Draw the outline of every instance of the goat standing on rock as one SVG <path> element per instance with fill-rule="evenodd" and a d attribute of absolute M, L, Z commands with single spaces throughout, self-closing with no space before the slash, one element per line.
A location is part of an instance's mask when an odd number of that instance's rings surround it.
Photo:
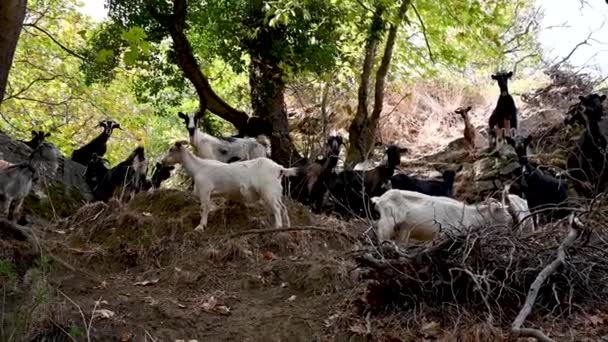
<path fill-rule="evenodd" d="M 105 154 L 107 149 L 106 144 L 114 129 L 118 129 L 122 130 L 119 124 L 111 120 L 100 121 L 99 126 L 104 127 L 104 131 L 90 142 L 84 146 L 74 151 L 73 151 L 71 159 L 75 162 L 79 163 L 82 165 L 87 166 L 92 159 L 94 155 L 101 157 Z"/>
<path fill-rule="evenodd" d="M 511 136 L 513 128 L 517 132 L 517 109 L 513 97 L 509 94 L 508 87 L 508 80 L 513 76 L 513 72 L 509 72 L 507 73 L 498 73 L 491 76 L 493 80 L 496 80 L 500 89 L 500 93 L 497 104 L 489 119 L 490 150 L 495 147 L 498 147 L 506 135 Z"/>
<path fill-rule="evenodd" d="M 271 160 L 267 158 L 258 158 L 250 160 L 234 162 L 229 164 L 215 160 L 197 158 L 186 148 L 187 142 L 176 142 L 161 162 L 165 166 L 172 166 L 176 164 L 181 164 L 188 174 L 194 179 L 195 185 L 201 201 L 201 222 L 194 230 L 201 231 L 206 227 L 211 203 L 211 194 L 217 194 L 235 202 L 250 203 L 255 202 L 261 199 L 274 216 L 276 229 L 283 226 L 283 221 L 288 228 L 290 224 L 287 210 L 282 200 L 282 177 L 293 176 L 298 172 L 298 168 L 285 168 Z"/>
<path fill-rule="evenodd" d="M 462 117 L 465 125 L 464 132 L 464 139 L 466 144 L 468 148 L 474 150 L 478 142 L 478 135 L 477 131 L 471 122 L 468 113 L 473 107 L 469 106 L 467 107 L 462 107 L 455 110 L 455 113 Z"/>

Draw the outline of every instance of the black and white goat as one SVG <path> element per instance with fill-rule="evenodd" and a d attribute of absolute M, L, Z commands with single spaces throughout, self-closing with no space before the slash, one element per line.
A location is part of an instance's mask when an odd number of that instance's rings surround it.
<path fill-rule="evenodd" d="M 36 149 L 41 143 L 45 141 L 45 139 L 51 135 L 50 133 L 46 133 L 43 131 L 39 131 L 31 130 L 32 138 L 30 141 L 24 141 L 25 144 L 29 146 L 32 150 Z"/>
<path fill-rule="evenodd" d="M 200 231 L 205 229 L 210 209 L 212 194 L 219 195 L 236 202 L 251 203 L 262 200 L 267 208 L 273 213 L 275 227 L 290 226 L 290 222 L 287 210 L 282 200 L 282 178 L 295 175 L 298 168 L 285 168 L 271 160 L 267 158 L 258 158 L 250 160 L 234 162 L 228 164 L 215 160 L 198 158 L 186 148 L 188 142 L 175 142 L 161 162 L 166 166 L 181 164 L 185 170 L 194 180 L 201 203 L 201 220 L 195 230 Z"/>
<path fill-rule="evenodd" d="M 128 158 L 113 168 L 108 169 L 106 160 L 96 155 L 93 160 L 88 164 L 85 174 L 85 179 L 91 189 L 94 199 L 100 201 L 107 201 L 115 194 L 118 189 L 122 189 L 128 198 L 136 193 L 146 189 L 146 180 L 147 162 L 144 152 L 144 148 L 140 146 L 135 149 Z"/>
<path fill-rule="evenodd" d="M 154 189 L 158 189 L 164 181 L 170 178 L 172 174 L 172 171 L 176 168 L 173 166 L 164 166 L 161 162 L 157 162 L 152 172 L 151 180 L 152 188 Z"/>
<path fill-rule="evenodd" d="M 344 143 L 342 136 L 330 136 L 327 140 L 325 147 L 325 152 L 323 157 L 318 159 L 304 167 L 302 172 L 295 176 L 286 178 L 284 187 L 289 193 L 291 197 L 305 204 L 312 204 L 315 211 L 321 208 L 324 196 L 327 191 L 327 186 L 334 169 L 337 165 L 341 147 Z"/>
<path fill-rule="evenodd" d="M 585 197 L 592 197 L 605 190 L 608 179 L 608 169 L 606 151 L 608 143 L 605 135 L 606 131 L 605 125 L 601 125 L 607 121 L 602 120 L 603 112 L 603 102 L 606 98 L 606 95 L 591 94 L 585 97 L 579 97 L 582 107 L 580 111 L 583 116 L 573 121 L 583 120 L 586 126 L 586 130 L 580 138 L 575 147 L 571 152 L 567 161 L 568 172 L 570 176 L 574 180 L 573 185 L 578 194 Z"/>
<path fill-rule="evenodd" d="M 249 160 L 262 157 L 266 157 L 270 155 L 270 143 L 268 139 L 264 134 L 254 138 L 250 137 L 245 138 L 225 137 L 217 137 L 204 133 L 198 127 L 204 113 L 200 111 L 196 113 L 187 115 L 181 112 L 177 114 L 183 120 L 189 133 L 189 141 L 196 149 L 196 155 L 203 159 L 211 159 L 220 161 L 226 163 L 237 161 Z"/>
<path fill-rule="evenodd" d="M 500 94 L 496 106 L 489 119 L 490 150 L 500 144 L 506 135 L 511 137 L 513 128 L 517 132 L 517 109 L 513 97 L 509 94 L 508 87 L 508 80 L 513 76 L 513 72 L 506 73 L 503 72 L 491 75 L 492 79 L 497 81 L 500 90 Z"/>
<path fill-rule="evenodd" d="M 111 120 L 100 121 L 99 126 L 104 128 L 103 132 L 87 144 L 76 150 L 72 153 L 72 160 L 85 166 L 90 162 L 95 154 L 98 157 L 102 157 L 106 152 L 107 148 L 106 144 L 114 129 L 118 129 L 122 130 L 119 124 Z"/>
<path fill-rule="evenodd" d="M 395 145 L 389 145 L 386 150 L 387 161 L 368 171 L 350 170 L 345 170 L 333 176 L 329 184 L 329 188 L 330 196 L 333 201 L 336 212 L 344 216 L 356 215 L 360 217 L 375 217 L 376 215 L 371 209 L 369 198 L 376 196 L 380 196 L 387 190 L 386 186 L 393 174 L 396 167 L 400 164 L 400 160 L 402 149 Z"/>
<path fill-rule="evenodd" d="M 550 174 L 532 166 L 528 161 L 527 150 L 529 144 L 531 140 L 530 136 L 525 136 L 517 135 L 513 138 L 507 137 L 507 141 L 515 150 L 518 156 L 518 161 L 522 168 L 519 183 L 522 193 L 528 204 L 529 210 L 535 215 L 535 222 L 548 222 L 565 217 L 570 212 L 565 208 L 568 200 L 567 183 L 552 176 Z"/>
<path fill-rule="evenodd" d="M 11 165 L 0 171 L 0 194 L 4 198 L 3 209 L 3 214 L 10 220 L 16 219 L 20 215 L 24 199 L 29 193 L 33 184 L 38 178 L 38 172 L 42 171 L 44 165 L 50 164 L 50 169 L 43 171 L 54 172 L 58 165 L 58 151 L 53 145 L 46 143 L 41 143 L 30 155 L 28 161 Z"/>
<path fill-rule="evenodd" d="M 392 189 L 406 190 L 419 192 L 431 196 L 436 196 L 453 197 L 453 187 L 456 174 L 456 171 L 452 170 L 446 170 L 442 172 L 443 181 L 427 179 L 419 179 L 403 174 L 396 174 L 390 178 Z"/>

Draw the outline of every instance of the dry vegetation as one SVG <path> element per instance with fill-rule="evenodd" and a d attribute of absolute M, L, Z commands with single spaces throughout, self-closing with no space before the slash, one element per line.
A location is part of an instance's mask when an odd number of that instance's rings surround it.
<path fill-rule="evenodd" d="M 315 215 L 298 203 L 287 202 L 293 229 L 271 230 L 270 216 L 259 206 L 249 208 L 222 202 L 210 213 L 208 229 L 202 234 L 191 231 L 198 221 L 198 199 L 183 190 L 162 190 L 138 195 L 129 203 L 86 204 L 66 220 L 34 226 L 33 235 L 2 222 L 0 249 L 2 259 L 16 266 L 12 270 L 0 263 L 0 277 L 4 291 L 0 334 L 5 341 L 27 340 L 84 341 L 167 341 L 195 339 L 202 341 L 499 341 L 513 339 L 511 327 L 540 271 L 557 258 L 559 246 L 570 231 L 565 221 L 529 233 L 509 227 L 483 227 L 429 244 L 388 245 L 378 246 L 369 223 L 355 220 L 346 222 L 332 217 Z M 451 110 L 466 103 L 474 106 L 473 124 L 483 127 L 494 100 L 473 91 L 420 83 L 410 96 L 390 96 L 381 129 L 383 141 L 397 141 L 413 150 L 403 168 L 420 172 L 448 163 L 464 164 L 457 180 L 456 197 L 470 202 L 481 201 L 497 191 L 485 177 L 498 177 L 511 160 L 470 154 L 451 140 L 462 136 L 462 122 Z M 593 341 L 608 334 L 608 268 L 604 267 L 608 249 L 608 236 L 603 223 L 608 222 L 608 204 L 604 197 L 593 203 L 574 203 L 586 230 L 564 249 L 564 262 L 541 285 L 530 314 L 521 327 L 535 328 L 560 341 Z M 560 126 L 563 113 L 571 103 L 556 95 L 577 82 L 570 82 L 518 98 L 527 120 L 541 120 L 531 132 L 535 138 L 534 158 L 558 169 L 570 140 L 577 133 Z"/>

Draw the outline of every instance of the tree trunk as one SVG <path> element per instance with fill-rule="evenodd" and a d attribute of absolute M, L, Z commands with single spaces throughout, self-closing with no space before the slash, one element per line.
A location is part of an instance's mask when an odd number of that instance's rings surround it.
<path fill-rule="evenodd" d="M 9 72 L 12 64 L 15 51 L 25 17 L 26 11 L 27 0 L 0 0 L 0 106 L 4 97 L 8 79 Z"/>
<path fill-rule="evenodd" d="M 253 114 L 262 118 L 272 125 L 273 134 L 270 138 L 272 149 L 272 159 L 286 166 L 302 163 L 302 159 L 297 150 L 289 134 L 288 122 L 284 98 L 285 86 L 282 70 L 278 67 L 278 63 L 270 56 L 265 56 L 266 52 L 272 50 L 264 48 L 264 44 L 256 44 L 257 48 L 253 51 L 250 51 L 251 57 L 249 76 Z M 264 33 L 260 32 L 258 36 L 264 36 Z"/>
<path fill-rule="evenodd" d="M 147 2 L 147 7 L 153 18 L 163 25 L 168 30 L 173 41 L 173 47 L 177 55 L 177 61 L 179 66 L 187 79 L 191 81 L 199 97 L 200 107 L 208 110 L 231 123 L 240 131 L 244 129 L 248 118 L 247 114 L 232 107 L 221 99 L 213 90 L 207 79 L 201 71 L 200 67 L 195 57 L 190 44 L 184 32 L 187 4 L 187 0 L 174 0 L 174 13 L 170 16 L 166 16 L 157 12 L 154 2 L 150 1 Z"/>
<path fill-rule="evenodd" d="M 366 159 L 368 152 L 364 139 L 367 134 L 364 132 L 367 124 L 369 88 L 370 84 L 372 71 L 378 45 L 381 39 L 384 25 L 384 21 L 382 17 L 383 12 L 383 8 L 379 6 L 374 13 L 370 30 L 369 36 L 366 43 L 362 74 L 358 92 L 358 107 L 354 118 L 349 128 L 349 147 L 346 159 L 346 164 L 352 167 L 356 164 Z"/>
<path fill-rule="evenodd" d="M 378 121 L 383 108 L 384 92 L 386 77 L 388 73 L 396 39 L 397 32 L 400 24 L 404 17 L 411 0 L 403 0 L 398 13 L 397 22 L 390 25 L 388 36 L 382 60 L 376 74 L 374 93 L 374 104 L 371 116 L 368 115 L 368 102 L 370 78 L 377 47 L 381 38 L 384 22 L 382 18 L 382 8 L 378 8 L 374 14 L 370 31 L 370 36 L 366 45 L 364 64 L 358 96 L 358 105 L 357 112 L 349 129 L 349 141 L 350 145 L 347 155 L 347 165 L 353 166 L 357 163 L 364 161 L 368 156 L 374 144 Z"/>

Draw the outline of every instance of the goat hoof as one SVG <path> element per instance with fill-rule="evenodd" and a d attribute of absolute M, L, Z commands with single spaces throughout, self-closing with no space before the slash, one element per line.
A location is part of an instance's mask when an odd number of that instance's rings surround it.
<path fill-rule="evenodd" d="M 203 232 L 205 228 L 204 226 L 200 225 L 199 225 L 193 230 L 196 231 Z"/>

